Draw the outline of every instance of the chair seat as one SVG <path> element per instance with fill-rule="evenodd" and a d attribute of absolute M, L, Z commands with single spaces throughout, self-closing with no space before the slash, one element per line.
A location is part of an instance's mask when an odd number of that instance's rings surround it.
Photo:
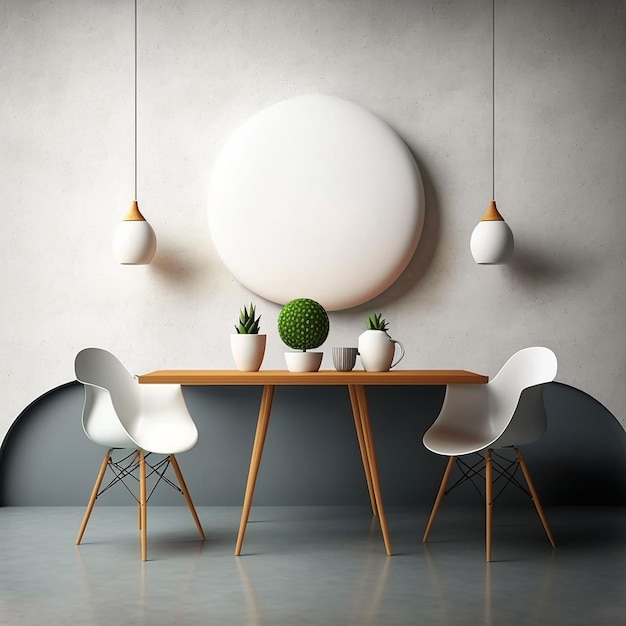
<path fill-rule="evenodd" d="M 197 444 L 197 436 L 194 425 L 194 431 L 187 431 L 184 424 L 178 424 L 179 428 L 174 429 L 171 424 L 163 423 L 153 419 L 151 415 L 139 421 L 135 434 L 140 445 L 134 447 L 141 449 L 145 452 L 168 455 L 171 454 L 178 454 L 192 449 Z"/>
<path fill-rule="evenodd" d="M 486 440 L 482 434 L 444 426 L 432 426 L 424 436 L 423 441 L 426 448 L 437 454 L 448 456 L 458 456 L 468 454 L 483 449 L 492 439 Z"/>

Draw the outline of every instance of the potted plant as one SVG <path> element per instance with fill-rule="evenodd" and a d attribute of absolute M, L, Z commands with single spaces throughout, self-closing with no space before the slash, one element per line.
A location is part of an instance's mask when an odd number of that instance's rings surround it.
<path fill-rule="evenodd" d="M 392 339 L 388 332 L 389 325 L 379 312 L 378 314 L 373 313 L 367 318 L 366 329 L 358 338 L 358 350 L 363 368 L 367 371 L 387 371 L 399 363 L 405 353 L 403 345 L 399 341 Z M 396 345 L 400 346 L 400 357 L 393 363 Z"/>
<path fill-rule="evenodd" d="M 329 319 L 326 311 L 319 302 L 306 298 L 298 298 L 285 304 L 278 315 L 278 329 L 281 340 L 289 347 L 298 352 L 285 352 L 285 357 L 288 369 L 295 372 L 318 371 L 323 357 L 323 352 L 307 352 L 322 345 L 329 333 Z"/>
<path fill-rule="evenodd" d="M 236 367 L 242 371 L 256 371 L 260 368 L 264 355 L 266 344 L 266 335 L 259 334 L 260 328 L 260 315 L 256 317 L 256 310 L 254 304 L 250 303 L 249 307 L 244 306 L 240 310 L 238 322 L 234 325 L 237 332 L 231 335 L 231 350 Z"/>

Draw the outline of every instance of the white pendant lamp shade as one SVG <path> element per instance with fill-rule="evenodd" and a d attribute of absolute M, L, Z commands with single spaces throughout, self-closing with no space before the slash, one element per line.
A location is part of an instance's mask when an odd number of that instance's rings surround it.
<path fill-rule="evenodd" d="M 156 251 L 156 234 L 139 210 L 137 199 L 138 175 L 137 152 L 138 137 L 137 128 L 137 112 L 138 108 L 137 87 L 138 83 L 137 76 L 138 72 L 137 29 L 137 0 L 134 0 L 134 198 L 129 211 L 122 221 L 118 225 L 114 234 L 113 243 L 114 254 L 118 262 L 125 265 L 145 265 L 150 263 Z"/>
<path fill-rule="evenodd" d="M 491 200 L 488 209 L 472 232 L 470 243 L 470 249 L 475 262 L 482 265 L 494 265 L 507 263 L 513 251 L 514 245 L 514 239 L 512 231 L 497 209 L 495 200 Z M 495 148 L 495 48 L 495 0 L 492 0 L 492 122 L 492 198 L 495 198 L 495 165 L 496 161 Z"/>
<path fill-rule="evenodd" d="M 492 200 L 487 211 L 472 232 L 470 243 L 470 249 L 476 263 L 486 265 L 505 264 L 513 253 L 514 243 L 513 233 L 496 208 L 496 203 Z"/>
<path fill-rule="evenodd" d="M 118 225 L 114 235 L 113 246 L 115 257 L 120 264 L 131 265 L 142 265 L 149 264 L 156 252 L 156 236 L 152 228 L 139 211 L 137 201 L 133 199 L 129 213 Z"/>

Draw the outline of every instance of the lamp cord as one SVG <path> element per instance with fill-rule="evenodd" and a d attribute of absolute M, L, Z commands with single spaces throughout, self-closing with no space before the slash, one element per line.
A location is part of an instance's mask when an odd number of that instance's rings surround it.
<path fill-rule="evenodd" d="M 495 0 L 492 0 L 492 198 L 495 202 Z"/>
<path fill-rule="evenodd" d="M 137 87 L 138 61 L 138 50 L 137 7 L 137 0 L 135 0 L 134 5 L 134 197 L 137 201 L 137 152 L 138 137 L 137 122 L 137 97 L 138 91 Z"/>

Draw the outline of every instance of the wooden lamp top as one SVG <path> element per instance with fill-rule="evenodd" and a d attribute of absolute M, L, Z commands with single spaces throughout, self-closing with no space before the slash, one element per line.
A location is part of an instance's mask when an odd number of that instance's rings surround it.
<path fill-rule="evenodd" d="M 138 204 L 137 200 L 133 200 L 130 207 L 129 211 L 124 218 L 123 221 L 146 221 L 144 217 L 141 213 L 138 208 Z"/>
<path fill-rule="evenodd" d="M 480 221 L 505 221 L 497 209 L 495 199 L 489 202 L 489 207 L 482 217 Z"/>

